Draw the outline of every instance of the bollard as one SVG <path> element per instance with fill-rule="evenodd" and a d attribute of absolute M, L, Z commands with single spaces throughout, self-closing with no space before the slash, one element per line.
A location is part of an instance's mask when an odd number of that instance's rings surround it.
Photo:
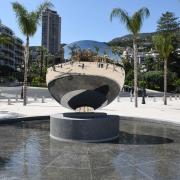
<path fill-rule="evenodd" d="M 133 102 L 132 95 L 131 93 L 130 96 L 130 102 Z"/>
<path fill-rule="evenodd" d="M 37 95 L 34 96 L 34 100 L 36 103 L 37 99 Z"/>
<path fill-rule="evenodd" d="M 156 97 L 153 97 L 153 102 L 156 102 Z"/>
<path fill-rule="evenodd" d="M 117 97 L 117 102 L 120 102 L 120 96 Z"/>
<path fill-rule="evenodd" d="M 8 105 L 11 105 L 11 100 L 12 99 L 8 98 Z"/>
<path fill-rule="evenodd" d="M 170 101 L 172 101 L 172 96 L 170 96 Z"/>
<path fill-rule="evenodd" d="M 175 94 L 175 100 L 177 100 L 177 96 Z"/>
<path fill-rule="evenodd" d="M 45 103 L 45 99 L 43 95 L 42 98 L 42 103 Z"/>
<path fill-rule="evenodd" d="M 18 97 L 17 93 L 15 98 L 16 102 L 18 102 Z"/>

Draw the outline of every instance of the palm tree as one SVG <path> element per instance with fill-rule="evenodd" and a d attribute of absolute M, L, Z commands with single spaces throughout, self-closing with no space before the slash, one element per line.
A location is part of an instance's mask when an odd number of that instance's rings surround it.
<path fill-rule="evenodd" d="M 95 60 L 98 62 L 99 57 L 99 53 L 100 49 L 98 46 L 94 46 L 95 52 Z"/>
<path fill-rule="evenodd" d="M 99 54 L 100 48 L 98 46 L 94 46 L 94 48 L 97 56 Z"/>
<path fill-rule="evenodd" d="M 41 46 L 39 47 L 40 55 L 40 77 L 44 76 L 43 75 L 43 73 L 44 61 L 46 54 L 47 56 L 48 51 L 47 48 L 43 47 L 45 46 Z"/>
<path fill-rule="evenodd" d="M 140 32 L 143 22 L 144 18 L 149 16 L 150 14 L 149 10 L 146 8 L 144 7 L 140 9 L 131 16 L 129 16 L 129 15 L 126 11 L 119 8 L 114 8 L 111 13 L 110 18 L 111 22 L 114 17 L 115 17 L 119 18 L 122 23 L 124 23 L 127 29 L 133 36 L 133 40 L 134 58 L 134 89 L 135 103 L 135 107 L 138 107 L 138 103 L 137 99 L 138 95 L 138 89 L 137 85 L 138 79 L 137 74 L 138 69 L 137 60 L 137 42 L 138 33 Z"/>
<path fill-rule="evenodd" d="M 79 47 L 75 44 L 72 46 L 68 46 L 68 47 L 70 51 L 69 53 L 71 61 L 74 61 L 74 57 L 77 53 L 77 50 L 81 47 Z"/>
<path fill-rule="evenodd" d="M 159 35 L 155 35 L 154 37 L 153 35 L 153 40 L 155 47 L 158 52 L 160 57 L 164 62 L 164 105 L 167 105 L 167 71 L 168 73 L 167 62 L 169 57 L 173 49 L 172 40 L 172 36 L 168 35 L 167 36 Z"/>
<path fill-rule="evenodd" d="M 47 50 L 47 53 L 45 59 L 45 69 L 47 69 L 50 63 L 51 59 L 51 55 Z M 51 64 L 52 64 L 52 63 L 51 62 Z"/>
<path fill-rule="evenodd" d="M 27 91 L 27 73 L 28 69 L 29 51 L 29 38 L 33 36 L 36 33 L 37 27 L 39 24 L 41 20 L 42 14 L 45 9 L 52 7 L 52 4 L 48 1 L 46 1 L 40 5 L 35 11 L 29 12 L 27 10 L 24 6 L 17 2 L 13 2 L 12 5 L 14 11 L 16 15 L 19 27 L 22 32 L 26 37 L 25 53 L 24 68 L 24 80 L 23 87 L 24 85 L 23 92 L 23 97 L 24 99 L 23 104 L 26 105 L 27 103 L 27 95 L 26 97 Z"/>

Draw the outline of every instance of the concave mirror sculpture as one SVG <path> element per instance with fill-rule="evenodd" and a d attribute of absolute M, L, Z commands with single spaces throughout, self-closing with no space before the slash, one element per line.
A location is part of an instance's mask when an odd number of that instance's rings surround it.
<path fill-rule="evenodd" d="M 54 67 L 50 67 L 47 72 L 46 79 L 49 91 L 56 101 L 60 103 L 64 107 L 74 110 L 77 112 L 91 112 L 99 108 L 106 106 L 114 100 L 118 95 L 124 83 L 125 74 L 124 69 L 120 61 L 119 56 L 115 55 L 110 47 L 104 43 L 93 41 L 78 41 L 65 46 L 64 49 L 64 55 L 65 63 L 59 64 Z M 68 118 L 71 119 L 77 119 L 77 114 L 73 113 L 69 113 L 50 119 L 61 119 L 58 121 L 58 126 L 68 126 L 63 124 L 67 121 L 60 125 L 59 123 L 63 120 Z M 81 113 L 78 118 L 82 119 L 95 120 L 96 115 L 91 113 Z M 102 114 L 102 119 L 107 114 L 103 113 L 96 116 L 98 120 Z M 79 139 L 86 140 L 84 135 Z M 103 137 L 104 139 L 108 139 L 108 137 Z M 62 139 L 66 139 L 64 136 Z M 71 137 L 67 138 L 75 139 Z M 92 140 L 94 141 L 95 136 Z M 81 126 L 82 129 L 82 123 Z"/>

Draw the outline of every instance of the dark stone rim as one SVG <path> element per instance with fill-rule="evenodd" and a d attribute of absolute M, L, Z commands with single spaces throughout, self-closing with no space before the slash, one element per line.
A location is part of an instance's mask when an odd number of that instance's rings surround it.
<path fill-rule="evenodd" d="M 19 122 L 28 121 L 36 121 L 43 120 L 41 121 L 50 120 L 50 116 L 30 116 L 28 117 L 24 117 L 10 118 L 1 119 L 0 121 L 0 125 L 3 124 L 14 124 Z"/>
<path fill-rule="evenodd" d="M 173 122 L 160 120 L 161 119 L 155 119 L 139 117 L 122 116 L 118 116 L 120 117 L 120 121 L 134 121 L 145 122 L 158 124 L 162 124 L 167 126 L 169 125 L 180 128 L 180 123 Z M 5 118 L 0 120 L 0 125 L 3 124 L 12 124 L 25 121 L 37 121 L 41 120 L 43 121 L 50 120 L 50 115 L 48 116 L 31 116 L 27 117 L 11 118 Z"/>

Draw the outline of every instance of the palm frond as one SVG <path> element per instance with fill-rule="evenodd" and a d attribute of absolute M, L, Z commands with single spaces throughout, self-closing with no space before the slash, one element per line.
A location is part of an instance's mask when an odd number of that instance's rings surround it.
<path fill-rule="evenodd" d="M 150 12 L 148 8 L 144 7 L 142 8 L 137 12 L 140 14 L 140 15 L 143 20 L 146 16 L 146 18 L 150 16 Z"/>
<path fill-rule="evenodd" d="M 143 19 L 142 19 L 140 14 L 137 12 L 136 11 L 132 17 L 131 16 L 132 27 L 132 31 L 135 36 L 137 33 L 139 33 L 143 23 Z"/>
<path fill-rule="evenodd" d="M 164 48 L 165 56 L 167 59 L 173 50 L 174 49 L 172 43 L 172 36 L 171 35 L 167 35 L 166 37 L 165 35 L 165 47 Z"/>
<path fill-rule="evenodd" d="M 163 40 L 164 42 L 163 36 L 157 35 L 156 35 L 152 37 L 153 42 L 157 51 L 158 51 L 160 58 L 163 58 L 163 48 L 162 44 L 164 44 Z"/>
<path fill-rule="evenodd" d="M 26 16 L 28 13 L 24 6 L 17 2 L 12 2 L 12 6 L 14 11 L 16 12 L 16 16 L 19 18 L 23 16 Z"/>
<path fill-rule="evenodd" d="M 129 21 L 129 17 L 127 12 L 126 11 L 119 8 L 114 8 L 111 13 L 110 18 L 111 22 L 114 17 L 115 17 L 119 18 L 121 22 L 126 23 Z"/>
<path fill-rule="evenodd" d="M 170 36 L 166 36 L 166 37 L 162 35 L 157 35 L 153 36 L 153 42 L 159 54 L 160 58 L 165 59 L 165 58 L 167 59 L 172 51 L 173 51 L 172 41 L 172 37 Z"/>
<path fill-rule="evenodd" d="M 137 34 L 139 33 L 143 23 L 144 18 L 149 16 L 150 14 L 149 10 L 146 8 L 144 7 L 142 8 L 133 14 L 132 18 L 131 16 L 133 30 L 133 34 Z"/>
<path fill-rule="evenodd" d="M 19 26 L 21 30 L 25 35 L 27 31 L 26 25 L 25 27 L 24 24 L 28 24 L 27 19 L 28 15 L 28 11 L 26 10 L 24 6 L 17 2 L 13 2 L 12 5 L 14 11 L 16 15 L 16 17 L 18 21 Z"/>
<path fill-rule="evenodd" d="M 52 8 L 53 6 L 53 5 L 50 1 L 46 1 L 40 5 L 35 12 L 36 16 L 36 22 L 39 23 L 42 17 L 42 15 L 43 11 L 44 11 L 49 8 Z"/>
<path fill-rule="evenodd" d="M 128 31 L 132 32 L 131 28 L 132 30 L 132 27 L 131 18 L 126 11 L 119 8 L 114 8 L 111 13 L 110 18 L 111 22 L 114 17 L 115 17 L 119 18 L 122 23 L 126 25 L 126 27 L 128 30 Z"/>
<path fill-rule="evenodd" d="M 94 46 L 94 48 L 97 54 L 98 54 L 98 53 L 100 49 L 98 46 Z"/>
<path fill-rule="evenodd" d="M 139 32 L 142 26 L 144 18 L 149 16 L 150 14 L 149 10 L 146 8 L 144 7 L 142 8 L 136 12 L 131 16 L 130 17 L 126 11 L 119 8 L 114 8 L 111 13 L 110 18 L 111 22 L 114 17 L 118 17 L 119 18 L 121 22 L 125 24 L 128 31 L 131 33 L 136 36 Z"/>
<path fill-rule="evenodd" d="M 12 5 L 13 9 L 15 12 L 18 22 L 18 24 L 23 34 L 27 36 L 33 36 L 35 33 L 37 29 L 38 24 L 40 23 L 43 11 L 47 8 L 48 8 L 52 7 L 52 3 L 48 2 L 50 1 L 46 1 L 38 7 L 36 11 L 30 12 L 27 11 L 24 6 L 17 2 L 13 2 Z"/>

